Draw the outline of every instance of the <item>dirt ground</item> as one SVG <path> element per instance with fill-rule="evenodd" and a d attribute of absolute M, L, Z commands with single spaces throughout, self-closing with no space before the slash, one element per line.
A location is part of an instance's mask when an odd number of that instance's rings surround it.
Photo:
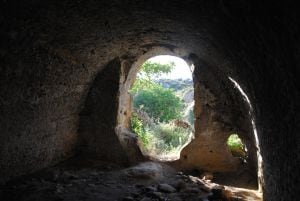
<path fill-rule="evenodd" d="M 48 168 L 34 174 L 18 178 L 0 187 L 0 201 L 86 201 L 149 201 L 153 200 L 162 201 L 207 201 L 236 200 L 261 201 L 261 194 L 254 190 L 238 188 L 229 186 L 219 185 L 207 179 L 201 179 L 195 175 L 179 172 L 164 164 L 153 162 L 147 162 L 134 166 L 126 168 L 121 168 L 116 165 L 95 160 L 81 159 L 73 159 L 51 168 Z"/>

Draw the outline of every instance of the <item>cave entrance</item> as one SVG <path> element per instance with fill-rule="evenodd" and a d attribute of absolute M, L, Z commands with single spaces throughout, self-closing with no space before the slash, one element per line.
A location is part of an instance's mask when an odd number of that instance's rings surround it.
<path fill-rule="evenodd" d="M 151 160 L 168 161 L 179 160 L 181 150 L 190 143 L 194 135 L 194 87 L 192 75 L 193 73 L 193 65 L 189 65 L 182 59 L 178 57 L 166 55 L 159 55 L 151 58 L 145 61 L 137 73 L 136 78 L 129 91 L 132 97 L 132 105 L 130 123 L 130 129 L 137 136 L 139 148 L 144 156 L 148 156 Z"/>

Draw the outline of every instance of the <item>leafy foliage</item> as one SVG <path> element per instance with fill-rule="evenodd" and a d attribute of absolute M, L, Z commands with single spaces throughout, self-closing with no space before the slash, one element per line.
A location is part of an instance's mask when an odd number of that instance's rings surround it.
<path fill-rule="evenodd" d="M 149 89 L 154 87 L 158 85 L 158 84 L 150 80 L 150 81 L 146 79 L 136 79 L 136 80 L 131 88 L 129 92 L 135 96 L 136 95 L 141 91 L 143 91 L 145 89 Z"/>
<path fill-rule="evenodd" d="M 135 112 L 131 117 L 131 130 L 137 135 L 141 150 L 145 154 L 155 156 L 172 153 L 178 156 L 180 151 L 191 139 L 193 131 L 189 128 L 179 127 L 170 121 L 176 119 L 181 119 L 183 115 L 184 104 L 180 98 L 175 93 L 174 89 L 169 88 L 165 88 L 160 84 L 155 82 L 154 79 L 165 73 L 169 73 L 174 67 L 174 63 L 165 64 L 155 63 L 147 61 L 142 66 L 138 74 L 135 82 L 129 91 L 133 96 L 133 104 Z"/>
<path fill-rule="evenodd" d="M 148 80 L 150 80 L 156 77 L 159 77 L 160 75 L 170 73 L 173 69 L 175 65 L 173 62 L 171 62 L 168 64 L 162 64 L 149 61 L 146 61 L 142 66 L 138 74 L 139 79 L 140 78 L 144 78 Z"/>
<path fill-rule="evenodd" d="M 131 129 L 138 137 L 142 142 L 145 147 L 149 147 L 148 146 L 150 140 L 145 131 L 145 128 L 144 128 L 142 120 L 140 119 L 139 118 L 136 113 L 133 113 L 130 120 L 131 125 Z"/>
<path fill-rule="evenodd" d="M 152 81 L 157 77 L 158 77 L 163 74 L 166 74 L 171 72 L 175 65 L 174 63 L 164 64 L 157 63 L 149 61 L 146 61 L 142 66 L 139 72 L 138 72 L 136 80 L 130 90 L 130 93 L 135 94 L 136 94 L 141 90 L 142 90 L 154 87 L 158 85 L 160 85 Z"/>
<path fill-rule="evenodd" d="M 227 144 L 233 156 L 245 158 L 247 154 L 245 148 L 245 147 L 241 140 L 237 134 L 231 134 L 227 141 Z"/>
<path fill-rule="evenodd" d="M 162 140 L 166 146 L 165 150 L 169 151 L 175 148 L 179 147 L 183 145 L 189 140 L 190 136 L 190 130 L 185 128 L 179 127 L 171 123 L 160 123 L 162 124 L 158 124 L 153 130 L 156 134 L 157 137 Z"/>
<path fill-rule="evenodd" d="M 166 154 L 179 152 L 191 139 L 192 135 L 192 131 L 188 128 L 184 128 L 177 126 L 172 122 L 168 123 L 145 124 L 145 123 L 141 121 L 137 114 L 138 113 L 134 113 L 131 118 L 131 127 L 133 131 L 137 134 L 141 147 L 142 152 L 152 156 L 156 156 Z"/>
<path fill-rule="evenodd" d="M 167 122 L 171 120 L 181 118 L 182 114 L 183 104 L 179 97 L 176 96 L 173 90 L 169 89 L 166 89 L 159 85 L 154 86 L 147 89 L 143 90 L 138 93 L 134 99 L 133 102 L 135 108 L 139 108 L 143 110 L 148 113 L 151 117 L 158 120 L 162 122 Z"/>

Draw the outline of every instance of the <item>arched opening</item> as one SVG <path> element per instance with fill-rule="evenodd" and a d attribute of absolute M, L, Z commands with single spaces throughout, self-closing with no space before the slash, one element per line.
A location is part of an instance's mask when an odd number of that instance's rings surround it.
<path fill-rule="evenodd" d="M 146 53 L 154 46 L 167 47 L 172 51 L 183 47 L 189 55 L 193 53 L 208 64 L 207 71 L 194 63 L 200 70 L 198 75 L 203 77 L 194 82 L 201 95 L 208 95 L 202 99 L 197 96 L 199 108 L 195 109 L 195 139 L 182 150 L 182 167 L 188 169 L 201 168 L 213 171 L 234 170 L 236 160 L 226 148 L 226 142 L 229 132 L 237 132 L 248 149 L 248 160 L 253 162 L 253 170 L 263 170 L 265 183 L 264 193 L 266 200 L 297 200 L 299 179 L 300 147 L 294 145 L 299 143 L 299 121 L 300 95 L 299 91 L 300 41 L 299 37 L 300 23 L 296 1 L 284 3 L 278 2 L 273 3 L 253 1 L 185 1 L 179 0 L 169 1 L 59 1 L 55 2 L 34 0 L 21 2 L 13 1 L 1 1 L 0 12 L 1 29 L 0 68 L 1 85 L 0 96 L 1 129 L 0 138 L 0 184 L 18 176 L 31 173 L 56 164 L 76 154 L 79 149 L 106 160 L 123 161 L 127 153 L 119 143 L 133 145 L 129 140 L 130 132 L 116 135 L 114 128 L 120 124 L 126 128 L 125 122 L 129 121 L 130 111 L 117 102 L 122 95 L 123 85 L 132 66 L 136 62 Z M 85 192 L 95 192 L 84 187 L 104 181 L 88 181 L 78 188 L 77 183 L 55 182 L 49 188 L 61 193 L 60 186 L 73 186 Z M 46 197 L 51 194 L 31 187 L 25 192 L 21 184 L 21 188 L 11 188 L 7 194 L 14 195 L 19 192 L 23 192 L 27 198 L 13 200 L 26 200 L 29 196 L 26 192 L 33 191 Z M 250 111 L 243 109 L 242 98 L 234 88 L 227 76 L 232 77 L 238 89 L 240 84 L 247 96 L 240 90 L 250 107 Z M 79 198 L 87 200 L 102 200 L 98 198 Z M 115 64 L 107 65 L 116 58 Z M 42 185 L 50 182 L 41 180 Z M 57 197 L 52 200 L 68 199 Z M 173 53 L 181 57 L 185 54 Z"/>
<path fill-rule="evenodd" d="M 256 147 L 252 145 L 254 141 L 252 135 L 251 128 L 251 116 L 248 115 L 249 108 L 243 109 L 243 96 L 239 96 L 240 92 L 236 90 L 234 85 L 227 79 L 228 83 L 224 82 L 214 73 L 210 70 L 209 66 L 193 57 L 189 54 L 178 54 L 182 58 L 195 64 L 195 70 L 193 73 L 193 84 L 195 96 L 195 110 L 191 113 L 195 115 L 195 127 L 189 123 L 194 131 L 195 137 L 190 143 L 182 143 L 182 136 L 175 138 L 174 142 L 184 146 L 175 148 L 179 151 L 176 156 L 168 157 L 165 151 L 163 154 L 155 152 L 149 154 L 148 150 L 143 150 L 143 139 L 135 133 L 132 127 L 132 117 L 137 117 L 137 112 L 144 112 L 142 111 L 134 111 L 133 107 L 135 102 L 133 94 L 130 91 L 136 80 L 141 67 L 146 61 L 159 53 L 177 55 L 177 51 L 173 52 L 167 49 L 159 48 L 152 48 L 154 50 L 140 56 L 136 60 L 124 59 L 118 58 L 108 63 L 104 70 L 97 76 L 86 99 L 85 106 L 81 114 L 80 125 L 79 130 L 81 134 L 83 150 L 88 152 L 88 154 L 95 154 L 97 158 L 106 159 L 104 160 L 124 161 L 124 164 L 135 164 L 138 162 L 150 160 L 169 161 L 179 159 L 168 163 L 173 167 L 179 170 L 196 170 L 205 171 L 213 173 L 214 178 L 213 182 L 218 182 L 221 184 L 229 184 L 219 181 L 227 178 L 222 176 L 227 175 L 229 171 L 235 174 L 229 174 L 230 179 L 234 179 L 237 174 L 242 173 L 246 179 L 251 178 L 251 186 L 255 186 L 257 182 Z M 155 134 L 166 131 L 173 133 L 172 127 L 176 123 L 185 126 L 190 117 L 190 111 L 186 110 L 194 106 L 189 98 L 184 117 L 184 122 L 179 121 L 167 122 L 162 121 L 160 125 L 156 121 L 151 132 L 148 125 L 143 125 L 143 122 L 139 122 L 142 130 L 149 132 L 152 136 L 145 140 L 153 140 L 154 145 L 164 146 L 169 148 L 171 143 L 162 145 L 159 142 L 160 138 L 152 138 Z M 247 164 L 254 165 L 249 168 L 241 169 L 240 159 L 234 156 L 228 149 L 226 144 L 228 133 L 234 130 L 237 132 L 245 145 L 249 151 L 247 158 Z M 157 78 L 155 81 L 159 84 L 171 85 L 167 78 Z M 182 94 L 190 93 L 190 89 L 185 89 L 181 86 L 178 91 L 182 92 L 181 97 L 186 97 Z M 118 103 L 112 108 L 107 108 L 105 105 L 109 102 L 113 102 L 118 99 Z M 137 104 L 135 109 L 144 109 L 145 105 L 141 104 Z M 234 185 L 240 187 L 249 187 L 239 183 Z M 107 74 L 112 74 L 115 76 L 108 78 Z M 108 118 L 116 120 L 111 122 Z M 119 146 L 110 146 L 110 144 L 114 144 Z M 109 143 L 103 143 L 103 139 Z M 109 95 L 103 96 L 104 92 Z M 107 121 L 101 120 L 105 117 Z M 223 175 L 219 175 L 216 173 L 222 173 Z M 248 122 L 250 126 L 245 125 Z M 250 171 L 251 177 L 248 177 Z"/>
<path fill-rule="evenodd" d="M 254 146 L 251 148 L 255 150 L 252 152 L 256 154 L 256 156 L 251 156 L 255 159 L 251 159 L 256 162 L 256 169 L 257 177 L 258 183 L 257 181 L 259 191 L 262 192 L 264 186 L 263 167 L 263 162 L 261 154 L 260 142 L 259 142 L 257 130 L 254 113 L 254 110 L 250 100 L 248 96 L 236 80 L 235 81 L 232 77 L 228 77 L 228 79 L 232 82 L 234 86 L 238 91 L 242 97 L 244 101 L 247 104 L 249 117 L 251 124 L 252 129 L 251 136 L 253 138 Z"/>
<path fill-rule="evenodd" d="M 192 74 L 193 72 L 193 65 L 189 65 L 182 59 L 178 57 L 167 55 L 159 55 L 148 59 L 140 67 L 135 79 L 130 88 L 129 92 L 132 98 L 130 125 L 130 129 L 138 137 L 138 144 L 143 154 L 153 160 L 164 161 L 171 161 L 179 159 L 181 150 L 188 145 L 194 136 L 194 91 Z"/>

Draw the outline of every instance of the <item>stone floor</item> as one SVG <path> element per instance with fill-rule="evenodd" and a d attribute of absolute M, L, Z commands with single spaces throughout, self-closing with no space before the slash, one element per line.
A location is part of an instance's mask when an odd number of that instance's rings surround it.
<path fill-rule="evenodd" d="M 153 162 L 147 162 L 131 167 L 125 169 L 112 164 L 91 160 L 71 160 L 57 166 L 43 170 L 37 173 L 25 177 L 21 177 L 0 187 L 0 200 L 3 201 L 101 201 L 148 201 L 152 200 L 163 201 L 210 201 L 233 200 L 261 201 L 261 196 L 257 191 L 220 185 L 213 183 L 209 180 L 203 180 L 198 177 L 178 172 L 166 165 Z"/>

